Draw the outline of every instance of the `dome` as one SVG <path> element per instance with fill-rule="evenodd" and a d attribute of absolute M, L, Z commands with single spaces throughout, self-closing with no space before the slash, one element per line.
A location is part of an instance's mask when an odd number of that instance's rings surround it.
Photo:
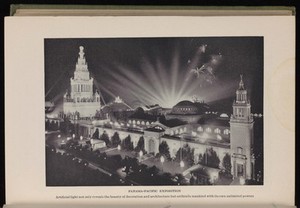
<path fill-rule="evenodd" d="M 229 116 L 225 113 L 223 113 L 219 116 L 222 118 L 228 118 Z"/>
<path fill-rule="evenodd" d="M 193 102 L 186 100 L 182 101 L 181 101 L 174 106 L 174 107 L 187 106 L 192 106 L 195 104 Z"/>
<path fill-rule="evenodd" d="M 125 103 L 121 102 L 121 103 L 114 102 L 112 103 L 111 103 L 107 105 L 103 106 L 102 110 L 104 113 L 113 112 L 121 111 L 125 111 L 130 109 Z"/>
<path fill-rule="evenodd" d="M 185 115 L 190 114 L 202 114 L 209 109 L 209 106 L 205 103 L 201 102 L 192 102 L 187 100 L 183 100 L 175 105 L 172 109 L 171 114 Z"/>

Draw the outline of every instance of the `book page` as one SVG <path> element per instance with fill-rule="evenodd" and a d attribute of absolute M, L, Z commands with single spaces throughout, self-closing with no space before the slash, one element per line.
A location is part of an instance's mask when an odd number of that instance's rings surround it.
<path fill-rule="evenodd" d="M 160 205 L 201 204 L 265 204 L 294 205 L 295 93 L 295 32 L 294 17 L 272 16 L 253 17 L 6 17 L 5 30 L 6 174 L 7 204 L 135 204 L 148 203 Z"/>

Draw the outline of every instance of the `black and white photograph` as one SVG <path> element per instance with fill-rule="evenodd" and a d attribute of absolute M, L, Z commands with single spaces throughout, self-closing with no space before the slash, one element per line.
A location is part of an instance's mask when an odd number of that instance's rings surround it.
<path fill-rule="evenodd" d="M 264 185 L 264 140 L 263 136 L 264 64 L 264 38 L 259 36 L 223 37 L 160 37 L 110 38 L 44 38 L 45 120 L 45 146 L 46 150 L 45 161 L 46 186 L 209 186 L 214 185 L 221 186 Z"/>

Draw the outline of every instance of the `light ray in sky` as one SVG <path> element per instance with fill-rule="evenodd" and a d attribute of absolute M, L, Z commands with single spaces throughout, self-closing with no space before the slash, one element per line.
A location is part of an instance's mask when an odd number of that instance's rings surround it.
<path fill-rule="evenodd" d="M 193 37 L 191 38 L 146 38 L 110 39 L 58 40 L 47 40 L 45 64 L 46 79 L 45 90 L 46 99 L 53 101 L 61 99 L 69 86 L 70 79 L 73 75 L 79 43 L 85 46 L 88 50 L 86 54 L 90 74 L 94 79 L 94 83 L 97 89 L 102 94 L 101 99 L 106 103 L 113 102 L 118 95 L 130 106 L 152 105 L 157 104 L 163 107 L 172 107 L 182 100 L 192 100 L 193 95 L 208 103 L 233 96 L 237 85 L 232 84 L 241 73 L 246 74 L 248 79 L 249 92 L 251 92 L 251 79 L 260 78 L 261 68 L 262 63 L 261 58 L 262 40 L 255 38 L 227 38 Z M 61 80 L 58 76 L 66 70 Z M 255 92 L 260 92 L 257 87 Z M 59 62 L 57 57 L 61 57 Z"/>
<path fill-rule="evenodd" d="M 111 68 L 105 68 L 101 69 L 106 73 L 110 73 L 111 79 L 103 80 L 101 84 L 98 84 L 100 88 L 109 94 L 115 96 L 121 96 L 122 99 L 126 100 L 129 105 L 136 103 L 136 100 L 145 105 L 151 105 L 158 104 L 163 107 L 171 107 L 183 100 L 191 100 L 193 95 L 197 95 L 204 98 L 206 97 L 206 91 L 202 91 L 199 95 L 199 80 L 189 79 L 189 75 L 188 70 L 182 70 L 183 65 L 179 63 L 181 58 L 179 50 L 174 50 L 174 51 L 169 63 L 163 62 L 157 57 L 152 61 L 146 57 L 141 57 L 140 70 L 132 70 L 127 66 L 123 66 L 119 63 L 114 65 L 113 69 Z M 203 56 L 206 50 L 207 45 L 201 45 L 190 59 L 188 67 L 195 66 L 204 59 Z M 208 63 L 204 63 L 201 69 L 203 74 L 205 70 L 213 76 L 213 67 L 217 66 L 217 62 L 219 62 L 218 56 L 212 56 Z M 201 80 L 201 82 L 207 82 L 207 80 Z"/>

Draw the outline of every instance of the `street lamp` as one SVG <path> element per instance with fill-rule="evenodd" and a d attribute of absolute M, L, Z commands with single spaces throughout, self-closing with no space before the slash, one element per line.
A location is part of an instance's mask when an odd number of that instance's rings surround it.
<path fill-rule="evenodd" d="M 56 137 L 61 138 L 61 135 L 60 134 Z"/>
<path fill-rule="evenodd" d="M 160 161 L 162 164 L 162 172 L 163 170 L 163 164 L 165 160 L 163 156 L 160 157 Z"/>
<path fill-rule="evenodd" d="M 121 146 L 119 145 L 118 144 L 117 148 L 120 152 L 121 149 Z"/>
<path fill-rule="evenodd" d="M 182 143 L 181 145 L 182 141 L 182 137 L 180 137 L 180 166 L 182 169 L 185 165 L 182 159 Z"/>
<path fill-rule="evenodd" d="M 185 165 L 182 159 L 180 162 L 180 166 L 182 169 Z"/>
<path fill-rule="evenodd" d="M 83 140 L 83 136 L 80 136 L 80 140 Z"/>
<path fill-rule="evenodd" d="M 77 110 L 74 114 L 73 118 L 74 120 L 74 124 L 75 136 L 79 135 L 78 134 L 78 127 L 77 124 L 78 116 L 77 112 L 78 114 Z"/>
<path fill-rule="evenodd" d="M 143 151 L 141 150 L 140 149 L 139 156 L 141 162 L 141 160 L 143 155 Z"/>
<path fill-rule="evenodd" d="M 72 138 L 75 139 L 75 134 L 74 135 L 73 133 Z"/>
<path fill-rule="evenodd" d="M 240 183 L 241 185 L 245 185 L 245 178 L 244 177 L 240 177 Z"/>

